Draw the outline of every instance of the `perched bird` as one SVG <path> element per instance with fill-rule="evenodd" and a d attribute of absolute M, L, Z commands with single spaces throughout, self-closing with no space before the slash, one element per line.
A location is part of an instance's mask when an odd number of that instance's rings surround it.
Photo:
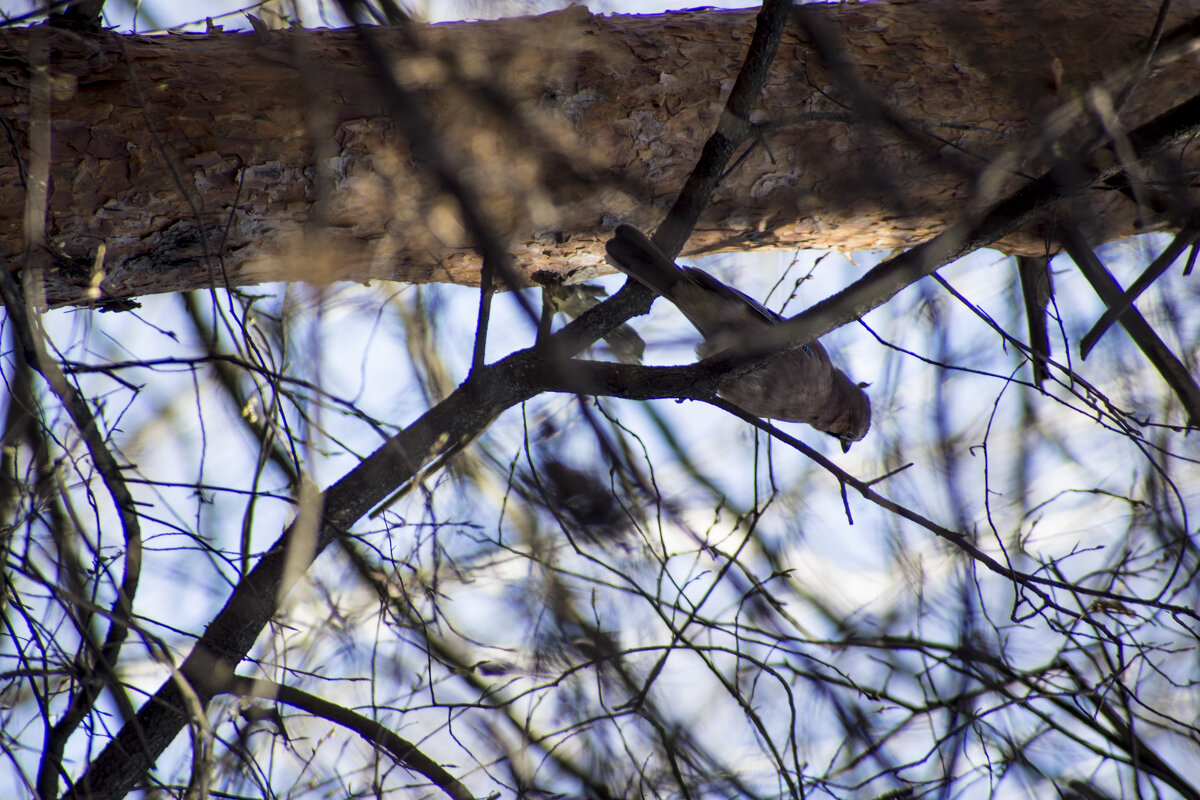
<path fill-rule="evenodd" d="M 719 395 L 757 416 L 808 424 L 839 439 L 845 453 L 853 442 L 863 439 L 870 427 L 871 411 L 866 392 L 830 363 L 829 355 L 818 341 L 781 356 L 764 367 L 722 385 Z M 638 229 L 622 223 L 606 246 L 610 264 L 674 303 L 705 338 L 696 351 L 701 359 L 747 340 L 766 327 L 781 323 L 784 318 L 700 269 L 676 266 Z"/>

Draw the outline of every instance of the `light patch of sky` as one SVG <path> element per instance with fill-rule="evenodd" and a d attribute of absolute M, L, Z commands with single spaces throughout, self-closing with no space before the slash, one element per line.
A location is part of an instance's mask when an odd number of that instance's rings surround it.
<path fill-rule="evenodd" d="M 247 2 L 243 0 L 205 0 L 201 3 L 181 3 L 174 0 L 108 0 L 105 9 L 105 23 L 124 31 L 135 30 L 142 33 L 167 29 L 196 32 L 205 30 L 208 19 L 228 30 L 250 29 L 246 12 L 266 19 L 271 15 L 262 13 L 263 2 Z M 423 21 L 442 22 L 540 14 L 562 9 L 572 4 L 566 0 L 400 0 L 399 5 Z M 742 8 L 760 5 L 750 0 L 727 0 L 704 3 L 689 3 L 675 0 L 592 0 L 584 4 L 594 13 L 652 14 L 695 7 Z M 296 0 L 285 4 L 274 2 L 273 6 L 285 5 L 289 14 L 298 14 L 307 27 L 341 27 L 344 23 L 334 0 Z M 30 12 L 44 5 L 43 0 L 18 0 L 4 8 L 4 12 L 13 16 Z"/>

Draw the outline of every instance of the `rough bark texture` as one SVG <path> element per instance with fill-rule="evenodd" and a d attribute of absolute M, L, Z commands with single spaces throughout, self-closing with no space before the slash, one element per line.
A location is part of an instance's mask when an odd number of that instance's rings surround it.
<path fill-rule="evenodd" d="M 351 31 L 283 31 L 152 37 L 80 34 L 44 28 L 0 30 L 0 114 L 10 141 L 0 143 L 0 258 L 11 271 L 26 265 L 23 219 L 35 93 L 48 92 L 52 141 L 47 222 L 46 300 L 54 304 L 104 300 L 198 287 L 276 280 L 369 280 L 478 282 L 478 260 L 457 219 L 455 204 L 419 175 L 381 102 L 376 74 Z M 934 0 L 809 8 L 851 66 L 856 79 L 909 130 L 870 116 L 848 85 L 819 57 L 802 25 L 789 25 L 755 120 L 765 125 L 761 143 L 725 182 L 689 243 L 688 253 L 767 247 L 900 248 L 929 237 L 968 206 L 986 204 L 1045 167 L 1048 154 L 1033 142 L 1045 117 L 1115 70 L 1137 64 L 1153 26 L 1159 0 L 1056 2 Z M 394 54 L 393 73 L 429 103 L 439 138 L 504 232 L 526 276 L 543 269 L 577 280 L 604 268 L 603 242 L 622 219 L 650 230 L 661 219 L 714 125 L 752 31 L 755 11 L 692 11 L 645 17 L 596 17 L 579 8 L 542 17 L 418 27 L 414 48 L 399 30 L 376 29 Z M 1200 69 L 1191 55 L 1144 76 L 1121 110 L 1127 128 L 1190 96 L 1200 84 Z M 1065 209 L 1098 242 L 1156 224 L 1116 191 L 1093 191 Z M 1031 229 L 1002 243 L 1010 253 L 1043 254 L 1044 230 Z M 1059 151 L 1083 146 L 1095 126 L 1075 120 L 1056 141 Z M 1200 14 L 1200 0 L 1174 2 L 1168 31 Z M 975 178 L 1005 155 L 983 186 Z"/>

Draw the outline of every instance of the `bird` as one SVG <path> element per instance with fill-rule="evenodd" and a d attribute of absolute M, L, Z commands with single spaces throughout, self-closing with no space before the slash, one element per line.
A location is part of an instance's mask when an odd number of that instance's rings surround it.
<path fill-rule="evenodd" d="M 785 354 L 765 366 L 722 384 L 718 394 L 756 416 L 783 421 L 805 423 L 840 440 L 843 452 L 866 435 L 871 425 L 871 406 L 862 384 L 857 384 L 832 363 L 825 348 L 816 340 Z M 673 303 L 705 338 L 696 350 L 701 359 L 753 338 L 756 333 L 783 322 L 785 318 L 704 271 L 693 267 L 679 267 L 662 253 L 645 234 L 630 224 L 619 224 L 606 246 L 609 264 Z"/>

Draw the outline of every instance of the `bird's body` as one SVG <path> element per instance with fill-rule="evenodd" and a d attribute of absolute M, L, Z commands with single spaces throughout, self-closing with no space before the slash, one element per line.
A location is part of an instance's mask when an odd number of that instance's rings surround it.
<path fill-rule="evenodd" d="M 720 387 L 721 396 L 757 416 L 808 424 L 841 440 L 844 449 L 867 434 L 872 416 L 866 392 L 832 364 L 825 349 L 816 340 Z M 609 260 L 614 266 L 674 303 L 705 338 L 697 350 L 701 358 L 725 350 L 784 319 L 744 294 L 697 268 L 680 268 L 662 254 L 645 235 L 630 225 L 619 225 L 608 247 Z"/>

